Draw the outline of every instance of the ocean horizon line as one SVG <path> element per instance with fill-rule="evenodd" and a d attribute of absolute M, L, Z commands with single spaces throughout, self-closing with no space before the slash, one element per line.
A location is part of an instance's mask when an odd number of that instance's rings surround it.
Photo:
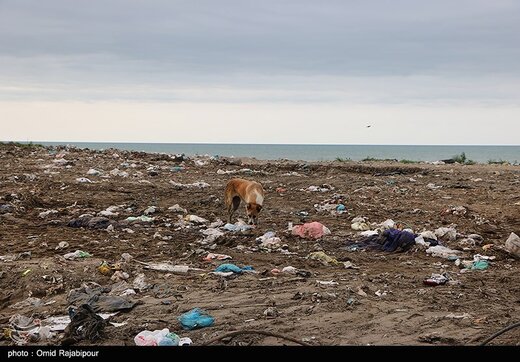
<path fill-rule="evenodd" d="M 453 159 L 464 160 L 464 164 L 477 163 L 499 163 L 508 162 L 514 164 L 518 164 L 520 160 L 520 146 L 512 145 L 430 145 L 340 144 L 285 144 L 211 143 L 171 143 L 121 142 L 80 142 L 64 141 L 60 142 L 50 141 L 25 141 L 18 144 L 35 144 L 49 147 L 58 146 L 70 146 L 78 148 L 101 150 L 112 149 L 131 151 L 176 154 L 184 154 L 189 156 L 206 155 L 229 157 L 247 157 L 265 160 L 275 160 L 282 159 L 308 161 L 321 161 L 344 160 L 360 161 L 365 160 L 399 160 L 415 162 L 439 161 Z"/>

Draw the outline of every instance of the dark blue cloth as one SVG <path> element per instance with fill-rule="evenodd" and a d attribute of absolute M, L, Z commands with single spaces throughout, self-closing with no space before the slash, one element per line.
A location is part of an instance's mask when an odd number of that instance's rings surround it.
<path fill-rule="evenodd" d="M 381 238 L 383 243 L 382 247 L 382 251 L 393 252 L 399 248 L 405 251 L 415 244 L 415 239 L 417 235 L 409 232 L 396 229 L 388 229 L 383 232 Z"/>
<path fill-rule="evenodd" d="M 395 229 L 387 229 L 380 234 L 367 237 L 365 239 L 358 241 L 347 242 L 347 246 L 345 250 L 352 250 L 352 248 L 359 249 L 364 249 L 366 248 L 382 250 L 388 252 L 393 252 L 399 249 L 402 251 L 408 251 L 415 243 L 416 234 L 406 231 Z M 438 245 L 438 241 L 433 239 L 425 238 L 424 240 L 432 246 Z"/>

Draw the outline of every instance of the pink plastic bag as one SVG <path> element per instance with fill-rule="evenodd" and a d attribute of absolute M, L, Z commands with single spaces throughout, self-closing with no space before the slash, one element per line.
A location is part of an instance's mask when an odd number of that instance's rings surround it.
<path fill-rule="evenodd" d="M 318 239 L 322 237 L 323 235 L 327 235 L 331 233 L 329 229 L 322 224 L 318 222 L 312 222 L 310 223 L 306 223 L 302 225 L 297 225 L 292 228 L 292 234 L 305 238 Z"/>

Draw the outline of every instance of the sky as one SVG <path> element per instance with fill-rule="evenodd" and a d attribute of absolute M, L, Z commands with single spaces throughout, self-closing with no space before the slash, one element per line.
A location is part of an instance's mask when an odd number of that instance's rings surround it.
<path fill-rule="evenodd" d="M 520 145 L 520 2 L 512 0 L 447 0 L 427 1 L 405 0 L 262 0 L 177 1 L 165 0 L 0 0 L 0 141 L 41 141 L 215 143 L 380 144 L 475 144 Z"/>

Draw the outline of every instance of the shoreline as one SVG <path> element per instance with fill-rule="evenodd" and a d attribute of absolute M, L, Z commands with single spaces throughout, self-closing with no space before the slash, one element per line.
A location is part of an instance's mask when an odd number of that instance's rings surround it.
<path fill-rule="evenodd" d="M 441 165 L 445 164 L 450 165 L 463 165 L 467 166 L 474 165 L 501 165 L 520 166 L 520 161 L 509 161 L 501 159 L 496 160 L 492 159 L 485 162 L 474 161 L 470 159 L 466 159 L 464 150 L 460 155 L 455 155 L 450 159 L 441 159 L 433 161 L 423 160 L 414 160 L 391 158 L 385 158 L 365 157 L 364 159 L 354 160 L 347 157 L 342 157 L 338 156 L 333 159 L 321 160 L 314 160 L 279 158 L 272 159 L 243 156 L 217 156 L 204 153 L 187 154 L 182 152 L 167 152 L 129 149 L 125 149 L 114 147 L 110 147 L 102 149 L 98 148 L 81 147 L 73 144 L 65 144 L 45 145 L 40 143 L 8 141 L 1 141 L 0 145 L 13 145 L 21 147 L 41 147 L 58 150 L 65 149 L 71 149 L 99 151 L 140 152 L 153 154 L 182 155 L 193 158 L 199 158 L 218 157 L 245 160 L 252 162 L 285 162 L 328 163 L 333 164 L 338 162 L 341 163 L 393 163 L 419 165 Z M 340 145 L 296 145 L 299 146 L 342 146 Z M 488 145 L 491 147 L 520 147 L 514 145 L 494 146 Z M 155 143 L 163 145 L 178 145 L 176 144 Z M 344 145 L 347 146 L 371 146 L 369 145 Z M 178 144 L 181 145 L 199 145 L 197 144 Z M 392 146 L 390 145 L 371 145 L 374 146 Z M 417 147 L 412 144 L 405 147 Z M 464 147 L 464 145 L 453 145 L 457 147 Z M 482 146 L 472 145 L 478 147 L 488 147 L 485 145 Z M 211 144 L 200 144 L 203 145 L 213 145 Z M 128 143 L 132 145 L 138 143 Z M 294 146 L 292 145 L 282 145 L 285 146 Z M 416 145 L 419 147 L 424 145 Z M 463 158 L 461 163 L 461 155 Z M 440 144 L 439 147 L 444 147 Z M 141 143 L 145 145 L 148 143 Z"/>

